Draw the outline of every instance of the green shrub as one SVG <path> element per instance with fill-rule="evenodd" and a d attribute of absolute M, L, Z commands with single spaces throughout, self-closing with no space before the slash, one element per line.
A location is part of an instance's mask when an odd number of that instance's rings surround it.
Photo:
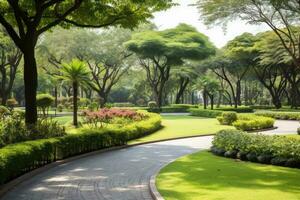
<path fill-rule="evenodd" d="M 192 116 L 205 117 L 211 118 L 215 118 L 222 115 L 222 111 L 216 110 L 202 109 L 192 108 L 190 109 L 189 110 L 189 111 Z"/>
<path fill-rule="evenodd" d="M 264 129 L 271 128 L 274 126 L 275 121 L 273 118 L 260 116 L 250 115 L 239 115 L 238 118 L 232 125 L 239 130 L 248 131 L 260 130 Z"/>
<path fill-rule="evenodd" d="M 254 113 L 258 116 L 270 117 L 275 119 L 286 120 L 300 120 L 300 112 L 279 112 L 268 111 L 264 112 L 260 112 Z"/>
<path fill-rule="evenodd" d="M 91 111 L 98 110 L 100 106 L 99 107 L 99 103 L 95 102 L 92 102 L 88 105 L 88 109 Z"/>
<path fill-rule="evenodd" d="M 39 107 L 42 111 L 44 117 L 48 116 L 47 115 L 46 110 L 48 110 L 50 106 L 51 106 L 54 101 L 54 97 L 49 94 L 41 94 L 37 95 L 36 99 L 37 107 Z"/>
<path fill-rule="evenodd" d="M 251 105 L 250 108 L 257 110 L 257 109 L 266 110 L 275 109 L 275 107 L 274 106 L 266 105 Z"/>
<path fill-rule="evenodd" d="M 118 103 L 113 103 L 113 106 L 111 107 L 132 107 L 136 106 L 132 103 L 128 102 L 122 102 Z"/>
<path fill-rule="evenodd" d="M 185 113 L 189 112 L 189 109 L 194 108 L 198 108 L 198 106 L 197 105 L 185 104 L 171 104 L 170 106 L 166 106 L 162 107 L 162 108 L 161 112 L 166 113 Z"/>
<path fill-rule="evenodd" d="M 248 160 L 254 162 L 258 162 L 266 164 L 271 164 L 292 167 L 296 167 L 300 168 L 300 144 L 297 139 L 281 136 L 255 135 L 236 130 L 223 130 L 216 134 L 213 140 L 213 146 L 211 150 L 214 154 L 229 157 L 235 157 L 239 158 L 243 160 Z"/>
<path fill-rule="evenodd" d="M 91 102 L 89 99 L 85 98 L 80 98 L 79 101 L 78 105 L 80 106 L 78 107 L 87 107 Z"/>
<path fill-rule="evenodd" d="M 117 128 L 93 129 L 82 129 L 76 134 L 71 134 L 61 137 L 31 141 L 29 141 L 7 146 L 0 149 L 0 184 L 5 183 L 29 171 L 57 160 L 84 153 L 115 146 L 125 145 L 128 140 L 138 138 L 151 133 L 157 130 L 161 127 L 161 118 L 158 114 L 149 114 L 147 119 L 122 127 Z"/>
<path fill-rule="evenodd" d="M 216 110 L 218 110 L 228 112 L 244 113 L 252 113 L 254 111 L 253 108 L 245 106 L 242 106 L 237 108 L 231 107 L 224 107 L 216 108 Z"/>
<path fill-rule="evenodd" d="M 9 109 L 4 106 L 0 106 L 0 119 L 2 119 L 6 116 L 10 114 L 10 113 Z"/>
<path fill-rule="evenodd" d="M 155 101 L 152 101 L 148 102 L 148 106 L 151 110 L 153 108 L 157 108 L 157 103 Z"/>
<path fill-rule="evenodd" d="M 217 118 L 220 123 L 220 124 L 225 125 L 232 125 L 234 121 L 235 122 L 238 118 L 237 113 L 235 112 L 224 112 L 223 111 L 222 116 L 218 117 Z"/>
<path fill-rule="evenodd" d="M 11 110 L 13 110 L 15 106 L 16 107 L 18 104 L 18 103 L 16 99 L 12 98 L 10 100 L 9 98 L 6 102 L 7 107 Z"/>
<path fill-rule="evenodd" d="M 60 105 L 57 105 L 57 108 L 58 112 L 62 112 L 64 107 L 62 104 L 58 104 Z"/>

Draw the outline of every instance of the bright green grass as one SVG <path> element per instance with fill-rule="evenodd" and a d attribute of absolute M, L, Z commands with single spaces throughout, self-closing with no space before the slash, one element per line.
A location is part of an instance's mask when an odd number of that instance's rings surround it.
<path fill-rule="evenodd" d="M 233 129 L 233 127 L 232 126 L 228 126 L 220 125 L 218 121 L 216 119 L 212 118 L 203 118 L 188 116 L 163 116 L 162 121 L 163 128 L 160 130 L 148 136 L 129 142 L 130 144 L 137 143 L 153 141 L 176 138 L 180 137 L 200 135 L 208 134 L 212 134 L 217 132 L 223 129 Z"/>
<path fill-rule="evenodd" d="M 291 135 L 286 135 L 286 137 L 288 137 L 298 139 L 300 140 L 300 135 L 296 135 L 295 134 Z"/>
<path fill-rule="evenodd" d="M 170 164 L 161 171 L 157 178 L 157 186 L 159 191 L 166 200 L 300 200 L 300 170 L 288 168 L 235 161 L 235 160 L 215 156 L 208 152 L 202 152 L 184 157 Z"/>
<path fill-rule="evenodd" d="M 62 116 L 58 117 L 52 118 L 57 121 L 58 121 L 59 124 L 64 125 L 65 125 L 72 122 L 73 118 L 73 116 Z M 78 116 L 78 120 L 80 121 L 82 119 L 81 116 Z"/>

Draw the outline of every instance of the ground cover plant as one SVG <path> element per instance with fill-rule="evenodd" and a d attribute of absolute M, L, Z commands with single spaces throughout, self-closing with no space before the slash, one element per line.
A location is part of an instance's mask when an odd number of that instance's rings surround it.
<path fill-rule="evenodd" d="M 277 200 L 298 200 L 300 197 L 300 184 L 299 180 L 300 176 L 299 169 L 293 169 L 269 165 L 265 165 L 228 159 L 216 156 L 208 152 L 199 152 L 179 159 L 162 169 L 156 179 L 156 185 L 161 195 L 167 200 L 171 200 L 178 199 L 183 200 L 198 199 L 209 200 L 214 199 L 231 200 L 235 199 L 248 200 L 264 200 L 268 199 Z"/>
<path fill-rule="evenodd" d="M 295 167 L 300 168 L 300 143 L 298 139 L 293 138 L 289 137 L 277 136 L 271 136 L 256 134 L 249 134 L 241 131 L 235 130 L 224 130 L 215 135 L 213 142 L 213 146 L 211 149 L 214 154 L 231 158 L 237 158 L 243 160 L 247 160 L 253 162 L 258 162 L 260 163 L 277 165 L 289 167 Z"/>

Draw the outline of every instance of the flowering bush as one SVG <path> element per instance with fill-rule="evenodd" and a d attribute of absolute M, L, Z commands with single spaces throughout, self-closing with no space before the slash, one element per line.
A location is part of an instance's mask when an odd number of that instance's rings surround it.
<path fill-rule="evenodd" d="M 142 113 L 140 113 L 136 111 L 128 109 L 118 109 L 114 108 L 108 109 L 109 108 L 105 108 L 98 111 L 92 112 L 94 111 L 83 111 L 83 115 L 86 123 L 96 127 L 100 125 L 101 129 L 103 126 L 113 122 L 113 121 L 118 123 L 119 124 L 130 121 L 139 121 L 146 118 L 147 116 Z"/>

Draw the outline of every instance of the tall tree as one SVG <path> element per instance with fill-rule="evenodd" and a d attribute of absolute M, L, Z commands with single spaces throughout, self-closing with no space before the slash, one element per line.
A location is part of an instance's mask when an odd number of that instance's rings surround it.
<path fill-rule="evenodd" d="M 10 97 L 15 79 L 20 62 L 22 58 L 22 54 L 20 50 L 17 48 L 13 42 L 6 33 L 3 29 L 0 33 L 0 76 L 1 74 L 0 83 L 0 91 L 1 105 L 5 105 L 8 98 Z"/>
<path fill-rule="evenodd" d="M 148 81 L 152 89 L 156 103 L 160 108 L 163 103 L 163 94 L 165 86 L 170 77 L 170 74 L 172 66 L 178 66 L 182 65 L 185 59 L 199 60 L 204 59 L 215 53 L 215 48 L 205 35 L 198 32 L 195 28 L 185 24 L 180 24 L 175 28 L 162 31 L 151 31 L 135 34 L 132 39 L 132 40 L 126 43 L 127 47 L 138 56 L 142 67 L 146 72 Z"/>
<path fill-rule="evenodd" d="M 293 64 L 295 67 L 300 68 L 300 51 L 299 28 L 294 26 L 299 25 L 300 8 L 300 4 L 298 0 L 242 0 L 244 1 L 236 0 L 199 0 L 197 4 L 201 14 L 206 24 L 212 24 L 216 23 L 221 24 L 225 24 L 232 19 L 239 18 L 253 24 L 265 24 L 270 27 L 280 41 L 285 50 L 292 59 Z"/>
<path fill-rule="evenodd" d="M 176 92 L 175 102 L 176 104 L 180 104 L 182 102 L 183 98 L 183 96 L 188 86 L 191 82 L 193 78 L 195 78 L 196 73 L 195 72 L 194 68 L 188 63 L 183 64 L 185 65 L 175 68 L 174 67 L 173 74 L 174 78 L 175 78 L 177 83 Z"/>
<path fill-rule="evenodd" d="M 148 0 L 144 1 L 128 0 L 109 0 L 105 1 L 83 0 L 9 0 L 0 2 L 0 22 L 4 27 L 16 45 L 22 52 L 24 56 L 24 75 L 25 95 L 26 109 L 25 120 L 27 124 L 35 124 L 37 120 L 36 93 L 37 87 L 37 68 L 35 56 L 35 49 L 39 36 L 53 27 L 60 25 L 64 27 L 76 26 L 90 28 L 98 28 L 110 26 L 115 26 L 119 25 L 123 27 L 130 28 L 134 27 L 141 22 L 144 22 L 151 17 L 153 12 L 165 9 L 172 5 L 171 0 Z"/>
<path fill-rule="evenodd" d="M 78 109 L 78 89 L 79 85 L 88 83 L 89 81 L 89 72 L 86 66 L 86 64 L 78 60 L 74 59 L 69 63 L 64 63 L 62 68 L 61 69 L 61 74 L 58 78 L 66 81 L 72 85 L 73 95 L 73 125 L 76 126 L 78 125 L 77 113 Z"/>
<path fill-rule="evenodd" d="M 46 56 L 48 60 L 54 67 L 54 72 L 59 73 L 59 69 L 63 61 L 65 62 L 75 57 L 87 63 L 92 75 L 90 87 L 96 92 L 101 99 L 101 107 L 103 107 L 107 100 L 109 94 L 111 90 L 132 64 L 134 60 L 129 58 L 133 53 L 128 53 L 122 44 L 130 39 L 132 31 L 126 29 L 116 28 L 112 28 L 98 33 L 93 31 L 80 29 L 71 29 L 69 30 L 59 29 L 47 34 L 39 46 L 40 52 Z M 54 43 L 59 39 L 60 44 Z M 50 68 L 44 69 L 49 72 Z"/>

